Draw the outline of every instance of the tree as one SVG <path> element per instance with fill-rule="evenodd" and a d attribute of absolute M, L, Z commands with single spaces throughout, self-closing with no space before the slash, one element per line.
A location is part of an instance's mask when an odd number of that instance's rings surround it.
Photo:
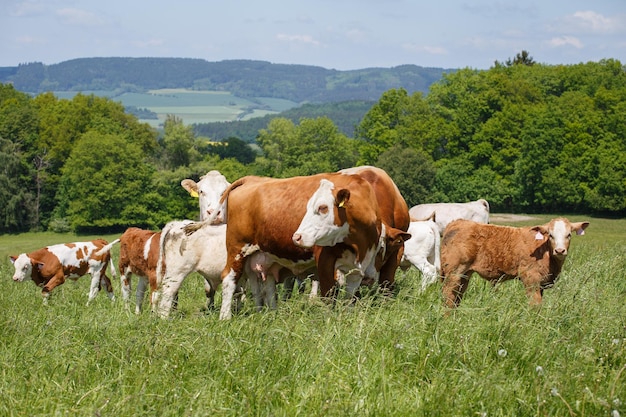
<path fill-rule="evenodd" d="M 174 169 L 179 167 L 188 165 L 192 162 L 200 159 L 200 155 L 195 146 L 195 136 L 191 127 L 183 125 L 183 120 L 173 115 L 168 115 L 164 124 L 164 135 L 163 140 L 165 152 L 164 158 L 168 167 Z"/>
<path fill-rule="evenodd" d="M 115 230 L 121 230 L 130 225 L 142 227 L 155 227 L 157 223 L 151 210 L 159 207 L 154 207 L 150 198 L 152 190 L 151 179 L 153 168 L 145 162 L 144 154 L 139 146 L 127 142 L 121 135 L 102 135 L 93 131 L 84 134 L 76 145 L 62 170 L 61 182 L 57 196 L 59 202 L 56 215 L 60 218 L 67 217 L 76 232 Z"/>
<path fill-rule="evenodd" d="M 385 170 L 395 182 L 409 206 L 409 207 L 426 202 L 432 201 L 432 191 L 434 187 L 436 171 L 432 159 L 424 153 L 410 148 L 405 148 L 399 145 L 395 146 L 382 153 L 376 162 L 376 166 Z"/>

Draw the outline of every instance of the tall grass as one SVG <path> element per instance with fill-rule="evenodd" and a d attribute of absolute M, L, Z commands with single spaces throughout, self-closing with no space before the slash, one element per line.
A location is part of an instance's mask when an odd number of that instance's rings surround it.
<path fill-rule="evenodd" d="M 33 415 L 236 416 L 344 416 L 349 415 L 384 416 L 597 416 L 626 413 L 626 220 L 592 219 L 585 236 L 574 237 L 563 272 L 555 287 L 546 291 L 542 307 L 530 307 L 519 282 L 507 282 L 495 288 L 474 276 L 460 308 L 444 318 L 439 283 L 419 294 L 419 273 L 415 270 L 397 274 L 398 290 L 396 297 L 369 295 L 353 306 L 309 302 L 305 294 L 279 304 L 279 309 L 256 314 L 247 306 L 229 322 L 218 321 L 218 312 L 200 313 L 204 295 L 199 277 L 191 275 L 182 287 L 178 312 L 169 320 L 158 320 L 147 311 L 139 317 L 124 309 L 120 299 L 112 303 L 102 294 L 87 308 L 88 279 L 83 278 L 54 289 L 48 307 L 43 307 L 38 290 L 32 283 L 12 283 L 12 265 L 3 259 L 0 266 L 0 415 L 13 416 Z M 0 255 L 9 247 L 24 245 L 22 236 L 0 237 Z M 29 250 L 47 243 L 40 241 Z"/>

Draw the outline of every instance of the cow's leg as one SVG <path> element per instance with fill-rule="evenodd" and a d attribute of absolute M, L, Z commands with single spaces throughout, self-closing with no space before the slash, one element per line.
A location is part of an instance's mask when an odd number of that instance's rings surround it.
<path fill-rule="evenodd" d="M 349 299 L 353 299 L 356 298 L 356 293 L 359 288 L 361 283 L 363 279 L 363 275 L 359 271 L 355 270 L 351 270 L 346 274 L 344 274 L 344 278 L 345 284 L 346 294 Z"/>
<path fill-rule="evenodd" d="M 311 279 L 311 291 L 309 295 L 309 300 L 313 299 L 317 297 L 319 293 L 319 280 L 316 274 Z"/>
<path fill-rule="evenodd" d="M 124 301 L 125 307 L 129 308 L 130 299 L 130 295 L 132 291 L 131 280 L 132 273 L 129 266 L 125 268 L 120 268 L 120 279 L 122 296 Z"/>
<path fill-rule="evenodd" d="M 47 306 L 51 291 L 56 287 L 64 283 L 65 279 L 62 273 L 54 276 L 50 279 L 42 289 L 43 304 Z"/>
<path fill-rule="evenodd" d="M 284 291 L 282 296 L 282 300 L 285 301 L 291 297 L 293 293 L 294 283 L 296 281 L 296 277 L 292 274 L 287 274 L 283 279 L 283 287 Z"/>
<path fill-rule="evenodd" d="M 468 286 L 470 276 L 471 276 L 472 271 L 464 271 L 462 272 L 456 272 L 448 274 L 447 273 L 445 278 L 442 291 L 445 304 L 449 308 L 455 308 L 460 304 L 463 296 Z"/>
<path fill-rule="evenodd" d="M 139 277 L 136 293 L 136 306 L 135 313 L 139 315 L 142 311 L 142 306 L 145 295 L 148 285 L 148 280 L 144 277 Z"/>
<path fill-rule="evenodd" d="M 162 318 L 167 318 L 172 310 L 175 304 L 177 304 L 177 298 L 179 289 L 187 274 L 175 273 L 168 269 L 167 274 L 164 278 L 163 276 L 162 284 L 157 296 L 152 300 L 156 303 L 158 300 L 158 305 L 157 314 Z"/>
<path fill-rule="evenodd" d="M 268 276 L 263 283 L 264 289 L 263 294 L 264 292 L 264 303 L 269 309 L 274 310 L 277 308 L 277 300 L 276 283 L 276 279 L 272 276 Z"/>
<path fill-rule="evenodd" d="M 101 284 L 106 289 L 108 298 L 112 301 L 116 300 L 115 299 L 115 296 L 113 291 L 113 287 L 111 281 L 105 272 L 106 266 L 105 267 L 101 273 L 100 285 Z"/>
<path fill-rule="evenodd" d="M 524 285 L 526 294 L 529 298 L 530 305 L 540 305 L 542 302 L 542 298 L 543 290 L 540 283 L 541 281 L 541 276 L 537 274 L 538 275 L 529 275 L 521 277 L 521 279 Z"/>
<path fill-rule="evenodd" d="M 220 320 L 226 320 L 232 318 L 232 306 L 234 294 L 238 287 L 236 280 L 236 274 L 232 267 L 222 280 L 222 302 L 220 310 Z M 251 281 L 255 278 L 249 277 L 248 281 Z"/>
<path fill-rule="evenodd" d="M 424 258 L 420 259 L 422 260 L 411 261 L 422 274 L 422 276 L 420 288 L 420 292 L 423 293 L 429 285 L 434 284 L 437 280 L 437 270 L 435 266 L 430 263 Z"/>
<path fill-rule="evenodd" d="M 204 285 L 206 298 L 207 300 L 205 309 L 208 311 L 209 310 L 213 309 L 214 305 L 214 299 L 216 290 L 215 290 L 209 281 L 205 276 L 204 279 Z"/>
<path fill-rule="evenodd" d="M 327 247 L 320 247 L 314 250 L 315 254 L 318 273 L 320 293 L 322 297 L 328 297 L 333 295 L 336 282 L 335 281 L 335 266 L 337 259 Z"/>
<path fill-rule="evenodd" d="M 100 273 L 97 271 L 93 271 L 91 275 L 92 276 L 91 280 L 90 291 L 88 297 L 87 305 L 96 297 L 100 289 Z"/>

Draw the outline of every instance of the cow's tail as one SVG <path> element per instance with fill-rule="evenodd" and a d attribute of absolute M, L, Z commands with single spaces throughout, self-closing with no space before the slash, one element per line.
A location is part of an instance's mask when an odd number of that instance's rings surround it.
<path fill-rule="evenodd" d="M 120 240 L 119 238 L 111 242 L 104 246 L 96 252 L 95 253 L 96 256 L 102 256 L 106 253 L 109 252 L 114 245 L 120 242 Z"/>
<path fill-rule="evenodd" d="M 112 256 L 110 255 L 110 251 L 114 245 L 120 242 L 119 238 L 115 240 L 102 247 L 102 248 L 95 252 L 95 255 L 99 257 L 104 255 L 109 252 L 109 263 L 112 277 L 115 278 L 117 277 L 117 273 L 114 265 Z"/>

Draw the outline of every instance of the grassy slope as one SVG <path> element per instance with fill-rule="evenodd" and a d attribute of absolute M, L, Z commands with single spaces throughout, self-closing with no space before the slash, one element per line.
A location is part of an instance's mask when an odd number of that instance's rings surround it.
<path fill-rule="evenodd" d="M 555 288 L 546 291 L 542 308 L 530 308 L 519 282 L 508 282 L 494 290 L 477 277 L 472 280 L 462 306 L 451 317 L 443 318 L 438 283 L 419 295 L 416 270 L 398 274 L 398 297 L 388 299 L 369 295 L 352 308 L 309 302 L 304 295 L 280 304 L 277 311 L 254 314 L 247 310 L 229 322 L 217 321 L 217 312 L 198 313 L 204 297 L 199 277 L 190 277 L 183 287 L 179 312 L 171 321 L 158 320 L 146 312 L 139 317 L 127 312 L 120 301 L 112 304 L 101 294 L 93 305 L 85 307 L 89 283 L 86 278 L 56 289 L 47 308 L 42 307 L 38 289 L 30 283 L 11 283 L 12 266 L 5 260 L 7 251 L 67 240 L 69 236 L 31 234 L 0 237 L 0 307 L 3 313 L 0 319 L 0 415 L 234 415 L 323 416 L 367 415 L 436 416 L 609 415 L 613 409 L 626 414 L 626 333 L 626 220 L 593 219 L 585 236 L 574 238 L 563 274 Z M 524 224 L 538 224 L 549 218 L 542 217 Z"/>

